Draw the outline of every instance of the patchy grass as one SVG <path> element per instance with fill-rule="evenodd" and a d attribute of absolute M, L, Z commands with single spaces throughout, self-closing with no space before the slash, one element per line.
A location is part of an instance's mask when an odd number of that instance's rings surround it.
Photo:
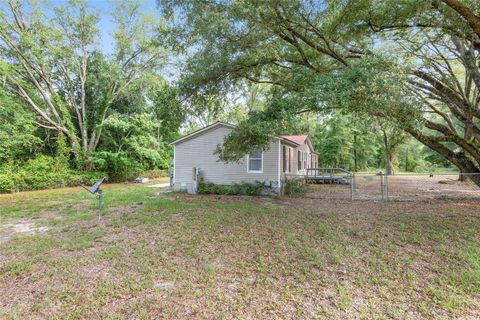
<path fill-rule="evenodd" d="M 362 319 L 479 318 L 480 293 L 480 204 L 476 202 L 450 202 L 446 201 L 389 203 L 334 201 L 319 202 L 314 199 L 284 199 L 214 196 L 193 197 L 182 194 L 164 194 L 142 185 L 107 185 L 104 192 L 105 216 L 98 220 L 95 199 L 79 188 L 32 192 L 0 196 L 0 224 L 35 222 L 36 226 L 49 226 L 48 232 L 6 235 L 0 245 L 0 318 L 110 318 L 114 319 L 185 318 L 279 318 Z"/>

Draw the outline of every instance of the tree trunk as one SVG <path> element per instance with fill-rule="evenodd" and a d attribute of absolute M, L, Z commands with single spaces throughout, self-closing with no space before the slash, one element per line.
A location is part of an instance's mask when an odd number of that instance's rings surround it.
<path fill-rule="evenodd" d="M 408 158 L 409 160 L 408 155 L 408 148 L 406 149 L 405 158 L 405 172 L 408 172 Z"/>
<path fill-rule="evenodd" d="M 384 146 L 386 157 L 386 174 L 389 175 L 394 175 L 395 173 L 394 164 L 395 158 L 396 146 L 392 145 L 392 144 L 389 140 L 389 138 L 386 131 L 382 128 Z"/>
<path fill-rule="evenodd" d="M 480 37 L 480 17 L 476 16 L 473 10 L 468 7 L 463 3 L 461 1 L 455 0 L 441 0 L 447 5 L 454 10 L 464 18 L 474 32 Z"/>
<path fill-rule="evenodd" d="M 425 145 L 436 151 L 451 163 L 455 165 L 459 169 L 461 173 L 467 173 L 470 180 L 480 187 L 480 168 L 470 159 L 463 153 L 455 152 L 452 151 L 439 142 L 434 139 L 434 138 L 426 136 L 414 130 L 407 128 L 406 131 L 410 133 L 413 137 Z"/>
<path fill-rule="evenodd" d="M 389 150 L 387 150 L 386 161 L 386 174 L 389 175 L 394 175 L 395 173 L 394 163 L 395 161 L 395 155 Z"/>

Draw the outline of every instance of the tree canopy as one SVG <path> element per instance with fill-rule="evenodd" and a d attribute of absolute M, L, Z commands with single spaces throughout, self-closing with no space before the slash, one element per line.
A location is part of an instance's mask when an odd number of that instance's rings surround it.
<path fill-rule="evenodd" d="M 282 126 L 304 112 L 327 113 L 337 109 L 362 116 L 381 118 L 389 125 L 405 131 L 430 148 L 435 150 L 464 172 L 480 172 L 479 111 L 480 71 L 478 61 L 480 52 L 479 25 L 480 4 L 476 1 L 375 1 L 371 0 L 351 1 L 275 1 L 262 4 L 248 0 L 231 2 L 186 0 L 180 1 L 160 0 L 165 12 L 181 20 L 172 19 L 171 25 L 177 32 L 173 34 L 179 47 L 196 47 L 187 62 L 182 80 L 193 91 L 214 89 L 221 91 L 234 90 L 235 86 L 244 81 L 271 84 L 274 97 L 262 114 L 252 116 L 229 137 L 220 153 L 225 160 L 236 160 L 254 144 L 265 146 L 265 139 L 253 135 L 263 133 L 270 135 L 283 130 Z M 232 142 L 239 137 L 243 139 L 241 144 Z M 255 126 L 270 130 L 251 129 Z M 259 122 L 271 122 L 264 126 Z"/>
<path fill-rule="evenodd" d="M 40 3 L 32 2 L 27 6 L 24 2 L 10 1 L 8 8 L 0 10 L 0 52 L 3 61 L 8 61 L 8 65 L 2 69 L 6 90 L 21 99 L 36 115 L 36 125 L 43 128 L 60 132 L 66 135 L 76 158 L 96 150 L 102 134 L 103 123 L 108 116 L 112 105 L 122 99 L 129 99 L 129 95 L 142 96 L 137 88 L 142 86 L 147 74 L 160 68 L 165 61 L 165 51 L 150 37 L 155 29 L 154 21 L 147 15 L 140 14 L 138 2 L 119 2 L 112 17 L 117 28 L 114 34 L 114 53 L 108 57 L 98 51 L 99 33 L 98 24 L 99 16 L 84 1 L 74 1 L 67 5 L 53 8 L 53 17 L 48 15 Z"/>
<path fill-rule="evenodd" d="M 110 17 L 113 31 L 110 35 L 113 44 L 104 44 L 100 21 L 100 13 L 87 1 L 72 1 L 61 4 L 53 4 L 42 1 L 10 1 L 0 5 L 0 135 L 0 167 L 6 163 L 21 166 L 22 160 L 33 159 L 42 155 L 58 158 L 61 153 L 68 169 L 106 172 L 113 179 L 126 177 L 125 171 L 134 173 L 142 170 L 169 167 L 170 149 L 168 142 L 177 137 L 185 116 L 178 97 L 178 89 L 164 78 L 164 68 L 167 62 L 169 52 L 155 38 L 160 26 L 153 13 L 147 13 L 139 1 L 119 1 L 114 3 Z M 38 163 L 46 163 L 41 158 Z"/>

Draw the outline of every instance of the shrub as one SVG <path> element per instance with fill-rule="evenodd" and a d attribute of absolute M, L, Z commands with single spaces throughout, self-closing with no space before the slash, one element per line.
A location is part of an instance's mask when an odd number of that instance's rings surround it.
<path fill-rule="evenodd" d="M 254 182 L 256 183 L 246 183 L 236 184 L 235 187 L 237 187 L 240 192 L 240 194 L 255 195 L 260 195 L 262 192 L 264 187 L 263 183 L 259 182 Z"/>
<path fill-rule="evenodd" d="M 13 163 L 4 163 L 0 168 L 0 193 L 9 193 L 13 191 L 15 189 L 16 185 L 16 179 L 17 181 L 16 174 L 17 170 L 16 169 L 12 164 Z"/>
<path fill-rule="evenodd" d="M 103 177 L 109 177 L 103 172 L 98 172 L 74 171 L 70 169 L 63 163 L 62 159 L 42 155 L 29 160 L 23 165 L 8 163 L 3 164 L 0 168 L 0 193 L 10 193 L 18 188 L 21 191 L 35 190 L 53 188 L 57 188 L 67 186 L 74 186 L 78 180 L 82 180 L 86 185 L 93 185 L 99 179 Z"/>
<path fill-rule="evenodd" d="M 198 193 L 203 194 L 227 194 L 229 190 L 232 187 L 228 186 L 218 185 L 213 183 L 200 181 L 198 185 Z"/>
<path fill-rule="evenodd" d="M 140 173 L 141 178 L 142 177 L 146 177 L 151 179 L 164 177 L 168 177 L 169 175 L 169 170 L 167 169 L 152 169 Z"/>
<path fill-rule="evenodd" d="M 0 193 L 8 193 L 12 192 L 15 188 L 15 182 L 10 175 L 6 174 L 0 174 Z"/>
<path fill-rule="evenodd" d="M 284 181 L 284 191 L 285 195 L 290 196 L 295 196 L 304 195 L 306 192 L 306 185 L 305 180 L 301 179 L 288 179 Z"/>
<path fill-rule="evenodd" d="M 110 181 L 115 182 L 133 180 L 138 177 L 139 173 L 145 170 L 141 164 L 130 158 L 124 153 L 104 152 L 95 152 L 90 155 L 94 170 L 107 173 L 110 179 Z"/>
<path fill-rule="evenodd" d="M 79 171 L 77 172 L 73 172 L 69 177 L 69 179 L 67 185 L 71 186 L 75 186 L 77 184 L 78 180 L 82 180 L 83 184 L 88 185 L 92 185 L 100 179 L 105 177 L 108 181 L 108 177 L 107 173 L 99 171 L 89 171 L 91 172 L 84 171 Z"/>
<path fill-rule="evenodd" d="M 198 185 L 198 194 L 206 194 L 229 195 L 261 195 L 265 188 L 262 182 L 248 183 L 242 183 L 231 185 L 220 185 L 209 182 L 200 181 Z"/>
<path fill-rule="evenodd" d="M 28 160 L 26 164 L 19 169 L 17 184 L 19 185 L 21 190 L 35 189 L 33 190 L 42 189 L 65 185 L 70 173 L 68 169 L 63 166 L 59 166 L 55 158 L 42 155 L 36 158 Z"/>

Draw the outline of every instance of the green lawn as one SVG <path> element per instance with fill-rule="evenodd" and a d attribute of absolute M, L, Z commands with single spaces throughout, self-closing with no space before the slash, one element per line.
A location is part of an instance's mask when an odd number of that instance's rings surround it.
<path fill-rule="evenodd" d="M 104 193 L 105 217 L 97 219 L 96 199 L 79 188 L 32 192 L 0 196 L 0 318 L 13 319 L 37 318 L 174 319 L 182 318 L 241 319 L 302 318 L 313 319 L 398 319 L 480 317 L 480 202 L 406 202 L 390 203 L 335 201 L 328 202 L 308 199 L 196 196 L 160 193 L 158 189 L 129 184 L 106 186 Z M 49 228 L 28 233 L 13 232 L 14 226 L 29 225 Z"/>

